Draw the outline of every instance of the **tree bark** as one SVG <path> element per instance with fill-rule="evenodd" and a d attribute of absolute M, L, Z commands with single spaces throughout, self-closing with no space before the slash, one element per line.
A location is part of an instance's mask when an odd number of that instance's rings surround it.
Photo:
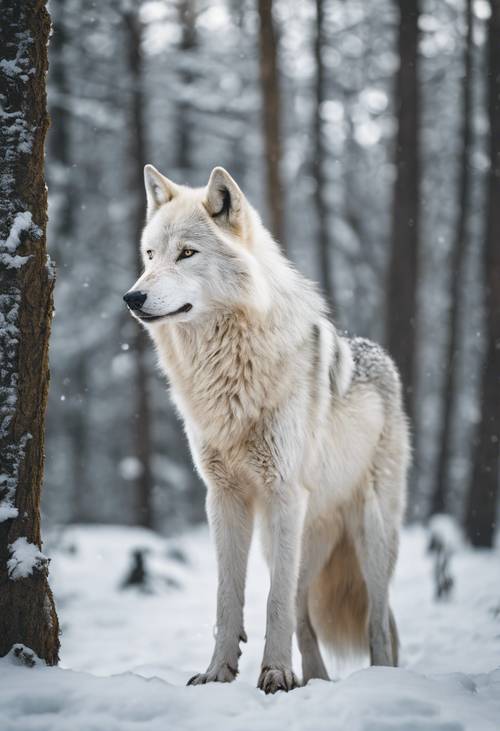
<path fill-rule="evenodd" d="M 273 4 L 272 0 L 259 0 L 258 7 L 260 22 L 260 70 L 262 97 L 262 109 L 266 179 L 266 189 L 272 234 L 286 251 L 284 215 L 284 200 L 282 180 L 280 167 L 282 155 L 281 142 L 281 113 L 280 86 L 278 64 L 278 47 L 272 12 Z"/>
<path fill-rule="evenodd" d="M 494 542 L 498 504 L 500 465 L 500 42 L 500 0 L 490 0 L 491 16 L 488 22 L 488 109 L 490 128 L 490 140 L 489 145 L 490 167 L 488 179 L 486 232 L 483 259 L 486 351 L 482 372 L 480 392 L 481 417 L 474 443 L 473 468 L 467 499 L 465 525 L 468 538 L 474 546 L 492 547 Z"/>
<path fill-rule="evenodd" d="M 315 202 L 317 225 L 317 242 L 319 254 L 320 274 L 320 285 L 331 309 L 334 305 L 331 281 L 332 269 L 331 253 L 328 222 L 328 207 L 325 200 L 326 181 L 325 164 L 327 154 L 324 139 L 322 119 L 321 115 L 323 103 L 326 97 L 326 76 L 323 55 L 323 50 L 325 43 L 324 18 L 324 0 L 316 0 L 316 29 L 314 43 L 314 55 L 316 64 L 315 107 L 313 129 L 313 142 L 314 148 L 312 169 L 315 186 L 314 202 Z"/>
<path fill-rule="evenodd" d="M 458 208 L 455 238 L 452 249 L 450 266 L 451 280 L 449 324 L 449 338 L 444 362 L 445 370 L 443 418 L 439 440 L 440 449 L 438 457 L 436 479 L 431 502 L 430 515 L 445 512 L 447 508 L 447 497 L 449 493 L 449 483 L 450 465 L 453 455 L 453 428 L 457 407 L 457 368 L 456 361 L 460 343 L 460 326 L 461 316 L 460 305 L 466 249 L 467 215 L 470 197 L 471 178 L 469 172 L 470 149 L 472 141 L 472 78 L 473 44 L 473 21 L 472 0 L 466 0 L 466 32 L 464 56 L 464 73 L 462 85 L 462 117 L 461 150 L 459 160 L 458 193 Z"/>
<path fill-rule="evenodd" d="M 399 0 L 400 17 L 398 47 L 400 63 L 396 78 L 395 96 L 398 124 L 395 155 L 396 175 L 393 197 L 391 242 L 387 289 L 386 343 L 400 370 L 408 413 L 412 417 L 414 413 L 414 395 L 416 339 L 419 225 L 419 184 L 420 178 L 419 141 L 418 34 L 419 0 Z"/>
<path fill-rule="evenodd" d="M 48 584 L 48 562 L 41 554 L 40 502 L 44 465 L 44 422 L 49 380 L 48 349 L 51 320 L 54 273 L 48 262 L 46 244 L 47 200 L 44 173 L 44 144 L 48 123 L 46 96 L 47 49 L 50 27 L 50 18 L 43 0 L 37 3 L 3 0 L 0 45 L 4 59 L 0 72 L 0 95 L 3 120 L 0 129 L 0 157 L 2 173 L 2 194 L 0 202 L 0 343 L 1 358 L 0 379 L 0 626 L 0 656 L 8 653 L 14 644 L 20 643 L 30 648 L 49 664 L 57 664 L 59 646 L 57 617 L 52 594 Z M 35 556 L 23 572 L 17 562 L 20 558 L 15 545 L 18 540 L 28 542 Z"/>
<path fill-rule="evenodd" d="M 143 170 L 146 161 L 144 119 L 145 102 L 143 92 L 142 63 L 142 28 L 137 9 L 125 12 L 124 19 L 128 37 L 128 63 L 131 87 L 131 101 L 129 131 L 130 139 L 129 143 L 131 168 L 129 185 L 131 206 L 130 218 L 132 242 L 135 251 L 137 276 L 142 272 L 142 265 L 139 244 L 145 217 L 145 202 Z M 136 519 L 138 524 L 152 529 L 154 523 L 153 508 L 152 429 L 152 413 L 149 386 L 149 371 L 147 365 L 147 352 L 149 341 L 146 333 L 142 327 L 137 329 L 131 349 L 135 359 L 135 406 L 133 422 L 133 443 L 136 457 L 140 465 L 140 471 L 135 481 L 136 501 Z"/>

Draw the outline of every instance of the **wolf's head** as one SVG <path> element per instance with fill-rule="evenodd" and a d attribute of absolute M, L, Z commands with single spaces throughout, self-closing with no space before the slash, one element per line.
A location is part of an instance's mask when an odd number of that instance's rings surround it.
<path fill-rule="evenodd" d="M 213 170 L 206 188 L 195 189 L 175 184 L 160 173 L 150 164 L 145 169 L 145 183 L 147 200 L 147 219 L 141 242 L 141 251 L 145 271 L 131 289 L 125 294 L 124 299 L 133 315 L 148 325 L 170 321 L 177 322 L 195 321 L 220 311 L 238 308 L 266 309 L 269 298 L 268 284 L 260 271 L 258 249 L 264 237 L 267 247 L 276 252 L 275 244 L 262 226 L 259 218 L 232 177 L 220 166 Z"/>

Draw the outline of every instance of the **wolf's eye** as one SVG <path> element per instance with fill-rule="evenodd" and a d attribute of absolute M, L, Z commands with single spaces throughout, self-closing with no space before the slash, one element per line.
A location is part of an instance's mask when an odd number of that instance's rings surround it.
<path fill-rule="evenodd" d="M 193 255 L 197 253 L 197 251 L 191 248 L 184 248 L 180 253 L 177 259 L 177 261 L 187 258 L 189 258 L 193 256 Z"/>
<path fill-rule="evenodd" d="M 150 249 L 146 251 L 147 256 L 150 261 L 153 257 L 153 250 Z"/>

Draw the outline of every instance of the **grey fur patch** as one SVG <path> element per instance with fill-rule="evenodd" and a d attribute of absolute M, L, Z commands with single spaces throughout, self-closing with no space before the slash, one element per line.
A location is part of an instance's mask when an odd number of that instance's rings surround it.
<path fill-rule="evenodd" d="M 311 388 L 311 392 L 310 411 L 311 415 L 316 414 L 318 405 L 319 395 L 319 390 L 318 386 L 320 381 L 319 373 L 321 357 L 321 331 L 319 325 L 313 324 L 311 331 L 311 344 L 312 352 L 310 378 Z"/>
<path fill-rule="evenodd" d="M 395 399 L 399 399 L 400 389 L 400 381 L 398 372 L 392 359 L 381 346 L 367 339 L 357 337 L 348 339 L 354 363 L 352 383 L 361 383 L 372 384 L 377 390 L 386 404 L 395 403 Z"/>
<path fill-rule="evenodd" d="M 329 371 L 329 379 L 330 391 L 333 396 L 340 396 L 337 379 L 337 375 L 341 366 L 341 351 L 339 345 L 339 341 L 337 335 L 335 335 L 334 342 L 334 349 L 333 360 L 330 366 Z"/>

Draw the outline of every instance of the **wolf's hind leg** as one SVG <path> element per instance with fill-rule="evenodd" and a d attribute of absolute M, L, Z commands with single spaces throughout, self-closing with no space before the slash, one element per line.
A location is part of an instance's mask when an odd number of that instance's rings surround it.
<path fill-rule="evenodd" d="M 394 667 L 397 667 L 399 663 L 399 636 L 396 621 L 394 615 L 391 608 L 389 608 L 389 622 L 391 638 L 391 643 L 393 663 Z"/>
<path fill-rule="evenodd" d="M 394 537 L 391 541 L 390 528 L 386 526 L 382 516 L 378 496 L 372 486 L 363 507 L 362 526 L 360 531 L 353 531 L 353 538 L 360 567 L 366 585 L 369 607 L 368 630 L 371 665 L 394 666 L 397 662 L 397 655 L 394 651 L 393 639 L 394 633 L 391 629 L 390 612 L 388 598 L 389 583 L 395 559 L 397 543 Z"/>
<path fill-rule="evenodd" d="M 311 623 L 307 606 L 303 608 L 298 608 L 300 612 L 297 617 L 297 639 L 302 658 L 302 665 L 303 685 L 312 679 L 318 679 L 329 680 L 329 676 L 323 661 L 320 650 L 316 634 Z"/>
<path fill-rule="evenodd" d="M 325 542 L 317 545 L 312 534 L 304 536 L 302 557 L 298 583 L 296 606 L 296 632 L 299 649 L 301 653 L 303 682 L 304 685 L 311 679 L 317 679 L 330 680 L 322 658 L 316 633 L 311 622 L 308 605 L 310 587 L 312 581 L 321 570 L 328 557 L 329 547 Z"/>

